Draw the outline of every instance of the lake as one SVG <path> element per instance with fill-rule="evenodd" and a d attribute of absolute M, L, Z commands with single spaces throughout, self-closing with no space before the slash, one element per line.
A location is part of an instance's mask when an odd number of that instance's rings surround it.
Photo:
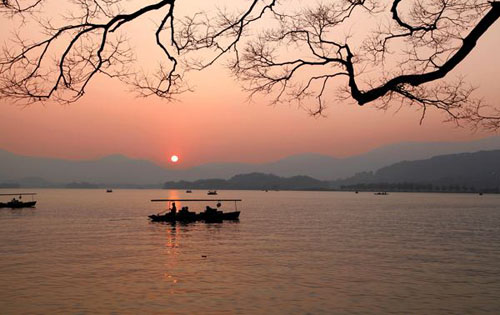
<path fill-rule="evenodd" d="M 0 310 L 2 314 L 23 313 L 74 313 L 83 314 L 106 313 L 245 314 L 418 313 L 500 313 L 500 195 L 393 193 L 376 197 L 373 193 L 260 191 L 219 191 L 219 196 L 207 196 L 205 191 L 194 191 L 190 194 L 174 190 L 114 190 L 113 194 L 101 190 L 36 189 L 38 203 L 35 209 L 0 209 Z M 242 211 L 239 222 L 178 224 L 174 225 L 149 222 L 146 216 L 166 209 L 166 203 L 151 203 L 150 198 L 242 198 L 237 209 Z M 201 211 L 207 203 L 189 204 L 191 210 Z M 234 209 L 234 203 L 223 204 L 224 210 Z"/>

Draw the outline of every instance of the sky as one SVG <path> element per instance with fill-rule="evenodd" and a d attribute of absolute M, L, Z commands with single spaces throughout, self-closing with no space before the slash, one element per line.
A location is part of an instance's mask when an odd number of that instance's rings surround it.
<path fill-rule="evenodd" d="M 369 105 L 361 107 L 351 102 L 334 103 L 325 111 L 326 117 L 310 117 L 307 112 L 292 105 L 268 105 L 266 98 L 260 98 L 253 102 L 249 102 L 239 83 L 222 66 L 218 65 L 201 73 L 191 74 L 190 81 L 196 91 L 178 96 L 179 100 L 170 103 L 156 97 L 138 98 L 122 83 L 101 77 L 91 83 L 85 96 L 76 103 L 65 105 L 51 103 L 22 106 L 0 98 L 0 148 L 17 154 L 74 159 L 93 159 L 112 154 L 122 154 L 133 158 L 146 159 L 167 167 L 185 168 L 209 162 L 246 162 L 257 163 L 273 161 L 290 155 L 304 153 L 317 153 L 340 157 L 344 157 L 362 153 L 387 144 L 411 141 L 465 141 L 487 137 L 498 133 L 471 130 L 467 128 L 459 128 L 449 123 L 443 124 L 444 115 L 431 110 L 421 126 L 419 122 L 420 113 L 411 108 L 393 109 L 386 111 L 377 110 Z M 477 47 L 451 75 L 465 75 L 468 81 L 479 87 L 477 93 L 492 103 L 500 101 L 498 50 L 500 46 L 500 23 L 497 22 L 480 41 Z M 8 18 L 0 17 L 0 29 L 7 29 L 10 25 Z M 179 155 L 180 161 L 174 165 L 169 161 L 172 154 Z M 4 42 L 9 35 L 2 33 L 0 39 Z M 147 44 L 139 48 L 141 52 L 150 48 Z"/>

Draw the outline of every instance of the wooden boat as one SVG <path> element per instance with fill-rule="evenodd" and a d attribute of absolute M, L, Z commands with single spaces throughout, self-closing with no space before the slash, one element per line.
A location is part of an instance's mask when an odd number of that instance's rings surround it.
<path fill-rule="evenodd" d="M 32 201 L 24 202 L 16 200 L 14 201 L 12 201 L 5 203 L 0 202 L 0 208 L 24 208 L 33 207 L 36 205 L 37 201 Z"/>
<path fill-rule="evenodd" d="M 208 190 L 207 195 L 217 195 L 217 191 L 215 190 L 211 191 L 209 191 Z"/>
<path fill-rule="evenodd" d="M 237 210 L 237 202 L 242 200 L 240 199 L 165 199 L 153 199 L 152 202 L 158 202 L 162 201 L 169 202 L 168 208 L 164 214 L 160 213 L 147 216 L 153 222 L 177 222 L 188 223 L 200 221 L 207 223 L 220 223 L 226 220 L 230 220 L 234 221 L 239 220 L 240 211 Z M 198 213 L 192 212 L 188 210 L 188 207 L 184 207 L 179 211 L 170 210 L 170 203 L 181 202 L 217 202 L 217 208 L 213 208 L 207 205 L 205 211 Z M 221 204 L 222 201 L 231 201 L 235 203 L 235 211 L 225 213 L 217 209 Z"/>
<path fill-rule="evenodd" d="M 7 202 L 0 202 L 0 208 L 10 208 L 14 209 L 25 208 L 31 208 L 35 206 L 37 202 L 37 201 L 33 200 L 33 196 L 37 194 L 35 193 L 19 193 L 15 194 L 0 194 L 0 196 L 19 196 L 17 200 L 15 197 L 11 200 Z M 23 195 L 28 195 L 32 196 L 32 200 L 30 201 L 23 201 L 21 200 Z"/>

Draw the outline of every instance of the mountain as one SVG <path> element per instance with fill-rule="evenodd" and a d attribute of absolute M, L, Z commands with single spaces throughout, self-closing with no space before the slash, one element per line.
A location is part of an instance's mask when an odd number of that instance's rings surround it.
<path fill-rule="evenodd" d="M 283 177 L 288 177 L 300 175 L 308 176 L 322 180 L 330 180 L 346 178 L 362 171 L 372 171 L 405 160 L 427 159 L 433 156 L 445 154 L 500 149 L 500 136 L 468 142 L 452 142 L 424 143 L 414 142 L 402 143 L 385 146 L 363 154 L 346 158 L 338 158 L 317 154 L 301 154 L 287 157 L 274 162 L 258 164 L 240 163 L 209 163 L 182 170 L 165 168 L 145 160 L 133 159 L 120 155 L 113 155 L 93 160 L 71 160 L 23 156 L 0 149 L 0 183 L 18 183 L 24 187 L 50 187 L 56 185 L 63 186 L 69 183 L 82 182 L 112 186 L 135 185 L 148 185 L 155 184 L 160 185 L 166 181 L 191 180 L 215 178 L 228 179 L 237 174 L 245 174 L 255 172 L 273 174 Z"/>
<path fill-rule="evenodd" d="M 384 146 L 363 154 L 344 158 L 338 158 L 317 154 L 302 154 L 290 156 L 271 163 L 259 164 L 229 163 L 212 163 L 199 166 L 183 172 L 180 179 L 191 180 L 203 178 L 228 178 L 234 175 L 253 172 L 268 173 L 283 176 L 305 175 L 324 180 L 329 180 L 349 177 L 358 172 L 375 170 L 405 160 L 415 160 L 426 159 L 438 155 L 500 149 L 500 135 L 469 142 L 436 142 L 432 143 L 422 142 L 406 142 Z"/>
<path fill-rule="evenodd" d="M 466 153 L 436 156 L 429 159 L 414 161 L 403 161 L 380 169 L 375 172 L 364 172 L 343 180 L 335 181 L 331 184 L 336 187 L 364 184 L 384 183 L 388 184 L 395 183 L 407 183 L 441 185 L 451 185 L 463 187 L 468 187 L 476 189 L 498 189 L 500 185 L 500 150 L 495 150 L 491 151 L 481 151 L 473 153 Z"/>

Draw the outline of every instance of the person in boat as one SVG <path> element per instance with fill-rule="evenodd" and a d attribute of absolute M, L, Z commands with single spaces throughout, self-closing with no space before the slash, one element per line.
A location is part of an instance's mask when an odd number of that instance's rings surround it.
<path fill-rule="evenodd" d="M 205 212 L 208 213 L 214 213 L 218 210 L 217 209 L 209 207 L 211 206 L 206 206 L 206 208 Z"/>
<path fill-rule="evenodd" d="M 175 202 L 172 203 L 172 208 L 170 209 L 171 211 L 169 212 L 173 215 L 175 215 L 177 211 Z"/>

